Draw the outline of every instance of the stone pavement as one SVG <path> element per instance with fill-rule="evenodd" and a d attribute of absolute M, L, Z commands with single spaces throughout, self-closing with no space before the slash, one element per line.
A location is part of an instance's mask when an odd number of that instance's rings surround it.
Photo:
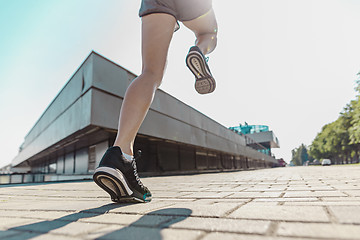
<path fill-rule="evenodd" d="M 144 240 L 177 239 L 225 240 L 232 239 L 286 240 L 307 239 L 360 239 L 360 165 L 323 167 L 319 166 L 284 168 L 192 175 L 143 178 L 143 182 L 150 188 L 153 194 L 153 201 L 145 204 L 112 204 L 107 194 L 90 181 L 6 186 L 0 187 L 0 239 L 14 239 L 18 240 L 33 239 L 140 239 Z"/>

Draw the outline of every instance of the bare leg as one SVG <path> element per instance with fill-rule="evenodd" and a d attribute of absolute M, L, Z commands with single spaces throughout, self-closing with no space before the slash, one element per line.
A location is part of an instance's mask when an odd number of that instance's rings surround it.
<path fill-rule="evenodd" d="M 145 117 L 152 102 L 155 92 L 161 83 L 164 71 L 169 45 L 173 35 L 173 32 L 176 21 L 173 16 L 166 14 L 150 14 L 142 18 L 142 61 L 143 63 L 141 75 L 136 78 L 127 89 L 121 109 L 119 118 L 118 133 L 115 141 L 114 146 L 119 146 L 125 154 L 133 155 L 133 144 L 137 133 Z"/>
<path fill-rule="evenodd" d="M 183 24 L 188 28 L 193 31 L 197 39 L 196 42 L 196 46 L 198 46 L 204 55 L 210 53 L 215 49 L 217 42 L 217 31 L 218 31 L 216 18 L 213 10 L 210 10 L 209 12 L 193 20 L 188 21 L 184 21 Z"/>

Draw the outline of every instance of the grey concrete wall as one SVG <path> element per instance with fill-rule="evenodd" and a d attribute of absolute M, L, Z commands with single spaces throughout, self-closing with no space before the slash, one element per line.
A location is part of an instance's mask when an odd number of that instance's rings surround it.
<path fill-rule="evenodd" d="M 149 111 L 138 133 L 142 134 L 208 148 L 236 154 L 244 151 L 245 142 L 245 138 L 235 133 L 186 104 L 168 94 L 162 90 L 158 90 L 155 95 L 154 100 Z M 94 64 L 93 71 L 93 84 L 97 89 L 92 90 L 92 105 L 91 124 L 111 129 L 117 129 L 119 112 L 126 89 L 135 75 L 124 71 L 119 71 L 119 67 L 111 63 L 99 56 L 95 55 L 93 59 Z M 119 81 L 121 75 L 123 80 Z"/>
<path fill-rule="evenodd" d="M 132 79 L 137 76 L 97 54 L 92 52 L 55 98 L 26 136 L 21 151 L 13 161 L 12 165 L 17 165 L 47 149 L 54 146 L 67 137 L 89 126 L 96 126 L 110 130 L 117 130 L 119 112 L 124 94 Z M 161 90 L 158 90 L 147 116 L 139 132 L 141 134 L 221 151 L 236 154 L 240 154 L 259 159 L 268 158 L 267 156 L 246 147 L 245 138 L 235 133 L 191 107 Z M 70 163 L 70 157 L 65 157 L 65 173 L 74 172 L 74 167 Z M 268 161 L 275 160 L 269 157 Z M 79 168 L 84 169 L 85 165 Z"/>
<path fill-rule="evenodd" d="M 264 132 L 249 134 L 245 135 L 248 136 L 253 140 L 258 143 L 270 142 L 272 148 L 279 148 L 280 146 L 279 140 L 277 138 L 273 132 L 274 131 L 266 131 L 268 132 Z"/>
<path fill-rule="evenodd" d="M 55 98 L 49 105 L 42 115 L 29 132 L 26 136 L 23 145 L 22 143 L 23 148 L 26 148 L 48 128 L 65 112 L 67 112 L 72 105 L 79 100 L 80 97 L 88 91 L 91 86 L 92 79 L 93 59 L 94 55 L 90 55 L 74 74 Z M 83 106 L 81 106 L 81 109 L 76 109 L 76 111 L 83 111 L 87 109 Z M 89 99 L 86 99 L 85 102 L 89 103 Z M 82 120 L 81 118 L 78 120 Z"/>
<path fill-rule="evenodd" d="M 46 118 L 47 114 L 44 114 L 38 123 L 40 125 L 35 125 L 29 137 L 31 141 L 26 136 L 22 151 L 20 152 L 12 162 L 13 165 L 16 165 L 53 145 L 57 143 L 61 140 L 81 129 L 85 128 L 85 127 L 90 125 L 91 101 L 91 91 L 88 91 L 78 99 L 64 111 L 57 114 L 49 114 L 49 117 L 53 118 L 50 124 L 45 126 L 39 123 L 40 122 L 45 122 L 50 121 L 46 119 L 42 120 L 44 118 Z"/>

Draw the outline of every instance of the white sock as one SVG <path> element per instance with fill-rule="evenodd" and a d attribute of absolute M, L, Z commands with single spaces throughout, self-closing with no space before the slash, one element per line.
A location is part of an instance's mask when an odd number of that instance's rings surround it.
<path fill-rule="evenodd" d="M 125 153 L 123 153 L 123 157 L 124 156 L 126 160 L 131 161 L 133 160 L 133 156 L 129 155 Z"/>

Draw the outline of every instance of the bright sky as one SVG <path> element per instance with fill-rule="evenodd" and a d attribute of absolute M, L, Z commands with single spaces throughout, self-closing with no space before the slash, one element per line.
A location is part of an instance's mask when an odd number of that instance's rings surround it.
<path fill-rule="evenodd" d="M 290 161 L 292 149 L 303 143 L 309 145 L 324 124 L 334 121 L 342 109 L 356 94 L 354 90 L 356 75 L 360 70 L 360 30 L 360 1 L 356 0 L 212 0 L 219 24 L 218 47 L 210 56 L 209 64 L 217 82 L 217 90 L 212 94 L 203 96 L 196 93 L 193 86 L 194 78 L 185 65 L 185 57 L 189 48 L 195 41 L 193 34 L 183 26 L 174 36 L 169 52 L 168 66 L 161 88 L 227 127 L 243 123 L 269 125 L 280 140 L 281 148 L 274 150 L 276 157 Z M 4 0 L 0 1 L 0 167 L 9 163 L 17 154 L 18 149 L 26 135 L 53 99 L 88 55 L 94 50 L 138 75 L 141 69 L 140 40 L 140 20 L 137 15 L 141 0 Z"/>

